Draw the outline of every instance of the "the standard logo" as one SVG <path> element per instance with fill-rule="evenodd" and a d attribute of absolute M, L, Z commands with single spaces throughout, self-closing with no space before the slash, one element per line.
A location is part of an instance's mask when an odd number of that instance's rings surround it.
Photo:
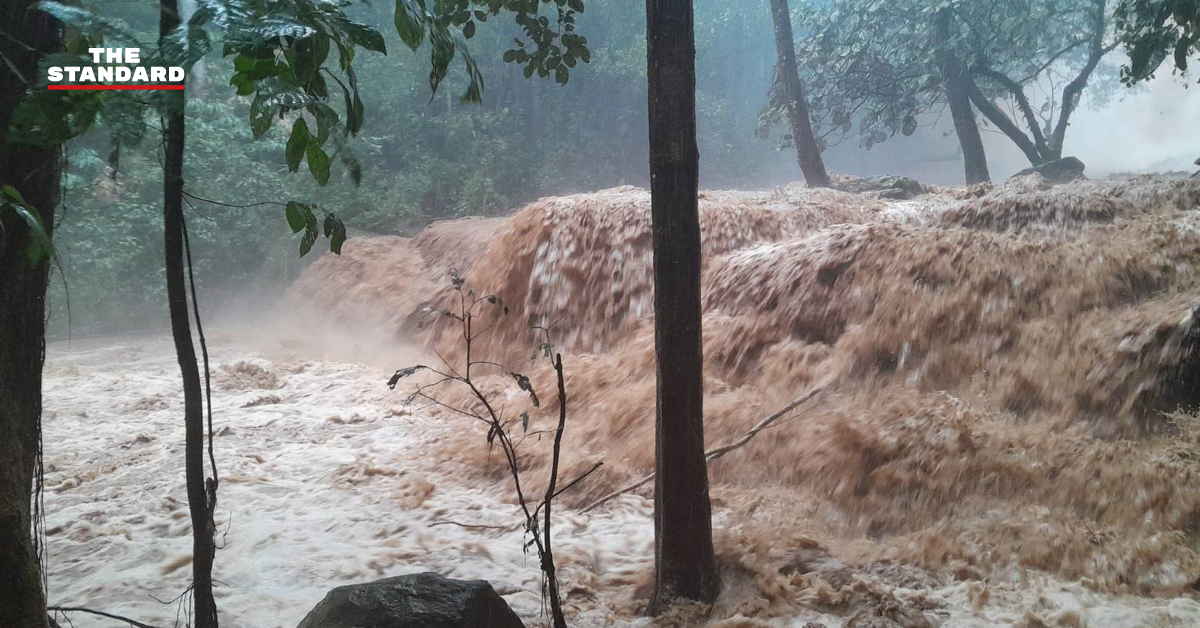
<path fill-rule="evenodd" d="M 141 65 L 140 48 L 88 48 L 95 66 L 55 66 L 48 68 L 49 90 L 183 90 L 185 77 L 184 68 L 171 66 Z"/>

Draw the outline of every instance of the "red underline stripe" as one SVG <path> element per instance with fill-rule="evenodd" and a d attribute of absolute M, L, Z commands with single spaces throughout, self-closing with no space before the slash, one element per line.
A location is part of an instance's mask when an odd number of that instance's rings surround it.
<path fill-rule="evenodd" d="M 163 84 L 161 85 L 154 84 L 142 85 L 120 84 L 98 84 L 94 85 L 82 84 L 72 84 L 68 85 L 49 85 L 48 90 L 185 90 L 185 85 L 179 85 Z"/>

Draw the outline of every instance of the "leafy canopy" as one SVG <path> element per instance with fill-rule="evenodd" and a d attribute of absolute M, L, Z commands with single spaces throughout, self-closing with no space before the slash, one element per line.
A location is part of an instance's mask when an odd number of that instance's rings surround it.
<path fill-rule="evenodd" d="M 986 70 L 1007 77 L 1020 88 L 1048 78 L 1057 81 L 1087 64 L 1095 1 L 1089 0 L 834 0 L 822 6 L 806 5 L 796 11 L 795 21 L 801 40 L 796 48 L 809 90 L 810 107 L 821 141 L 833 144 L 855 136 L 867 149 L 897 134 L 910 135 L 916 131 L 924 114 L 940 112 L 947 102 L 937 61 L 939 54 L 954 55 L 973 71 Z M 934 16 L 942 11 L 951 12 L 953 29 L 944 44 L 934 37 Z M 760 133 L 783 120 L 780 100 L 774 96 L 763 113 Z M 1011 91 L 993 83 L 981 81 L 980 86 L 989 98 L 1011 98 Z M 1051 118 L 1053 111 L 1043 110 Z"/>
<path fill-rule="evenodd" d="M 1122 70 L 1121 77 L 1123 82 L 1129 85 L 1151 78 L 1156 70 L 1169 58 L 1173 61 L 1173 70 L 1182 74 L 1188 70 L 1188 56 L 1200 55 L 1200 0 L 1124 0 L 1118 4 L 1115 14 L 1116 23 L 1130 61 Z"/>
<path fill-rule="evenodd" d="M 346 142 L 361 131 L 365 110 L 354 60 L 362 50 L 386 55 L 385 39 L 379 31 L 349 17 L 350 0 L 198 0 L 194 14 L 150 54 L 143 56 L 142 65 L 178 65 L 188 70 L 215 49 L 234 62 L 230 82 L 239 95 L 250 97 L 249 126 L 256 139 L 265 136 L 277 120 L 292 126 L 283 156 L 290 172 L 297 172 L 302 161 L 317 184 L 327 186 L 335 158 L 357 186 L 363 170 Z M 430 49 L 429 88 L 436 93 L 456 56 L 462 59 L 469 79 L 463 102 L 481 102 L 484 80 L 465 43 L 489 17 L 511 12 L 524 37 L 513 38 L 515 47 L 504 54 L 504 61 L 524 66 L 525 77 L 554 75 L 557 82 L 567 84 L 571 68 L 590 59 L 586 39 L 574 31 L 576 14 L 585 10 L 580 0 L 395 0 L 394 26 L 402 41 L 415 52 L 427 41 Z M 30 144 L 58 144 L 85 133 L 100 117 L 111 128 L 117 144 L 135 145 L 143 139 L 147 109 L 164 115 L 179 107 L 183 99 L 154 93 L 147 101 L 118 91 L 45 91 L 44 83 L 35 87 L 19 106 L 10 138 Z M 64 52 L 48 56 L 43 65 L 90 65 L 87 48 L 105 45 L 135 45 L 139 39 L 124 23 L 78 7 L 47 0 L 36 6 L 58 18 L 73 31 Z M 317 207 L 292 201 L 284 211 L 294 232 L 304 231 L 299 250 L 308 253 L 320 230 L 330 239 L 331 249 L 338 253 L 347 235 L 340 218 Z M 315 210 L 324 212 L 323 229 L 317 230 Z"/>

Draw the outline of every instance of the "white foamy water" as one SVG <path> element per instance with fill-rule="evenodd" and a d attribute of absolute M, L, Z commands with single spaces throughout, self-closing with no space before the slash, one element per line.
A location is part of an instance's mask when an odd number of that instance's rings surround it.
<path fill-rule="evenodd" d="M 351 362 L 303 357 L 317 354 L 297 345 L 256 343 L 249 338 L 214 338 L 214 409 L 221 482 L 218 510 L 217 598 L 224 627 L 291 628 L 334 586 L 429 570 L 454 578 L 487 578 L 530 626 L 543 624 L 536 557 L 523 553 L 517 513 L 507 481 L 485 482 L 437 456 L 439 438 L 475 425 L 411 414 L 400 392 L 386 389 L 388 370 Z M 51 604 L 94 607 L 165 627 L 179 620 L 179 604 L 167 603 L 186 589 L 190 576 L 190 530 L 184 489 L 182 403 L 174 354 L 166 339 L 123 339 L 51 345 L 45 383 L 46 496 Z M 881 587 L 932 625 L 952 627 L 1023 626 L 1159 627 L 1200 625 L 1200 604 L 1189 598 L 1162 599 L 1096 594 L 1084 586 L 1032 574 L 1025 583 L 990 586 L 969 580 L 915 589 L 883 584 L 871 573 L 852 571 L 850 587 Z M 643 626 L 650 622 L 639 615 L 652 567 L 653 545 L 650 501 L 630 495 L 590 515 L 557 508 L 555 546 L 572 626 Z M 830 628 L 868 625 L 860 607 L 832 614 L 815 612 L 801 600 L 769 600 L 769 588 L 760 581 L 758 588 L 729 587 L 713 625 L 796 627 L 820 621 Z M 754 514 L 718 507 L 715 526 L 719 534 L 750 524 Z M 120 626 L 119 622 L 74 615 L 78 628 Z M 502 530 L 455 525 L 508 526 Z"/>

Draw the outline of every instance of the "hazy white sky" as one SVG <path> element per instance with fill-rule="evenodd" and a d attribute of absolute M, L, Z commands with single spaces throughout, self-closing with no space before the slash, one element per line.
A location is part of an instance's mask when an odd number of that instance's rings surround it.
<path fill-rule="evenodd" d="M 1187 79 L 1164 72 L 1161 76 L 1133 90 L 1117 85 L 1103 106 L 1098 107 L 1086 97 L 1072 119 L 1063 154 L 1079 157 L 1087 167 L 1086 174 L 1094 178 L 1117 172 L 1194 171 L 1198 169 L 1193 163 L 1200 155 L 1200 88 L 1194 75 Z M 926 127 L 912 137 L 896 136 L 868 151 L 862 150 L 853 139 L 827 152 L 826 159 L 832 170 L 859 174 L 905 174 L 930 183 L 961 184 L 964 177 L 961 153 L 947 112 L 935 127 Z M 993 127 L 982 126 L 990 171 L 994 181 L 1000 181 L 1030 164 L 1012 142 Z M 1116 81 L 1115 72 L 1093 77 L 1093 83 L 1104 80 Z"/>
<path fill-rule="evenodd" d="M 1186 79 L 1168 74 L 1157 78 L 1141 90 L 1134 92 L 1121 92 L 1100 111 L 1086 106 L 1078 113 L 1067 140 L 1066 153 L 1089 156 L 1085 161 L 1095 172 L 1132 171 L 1196 170 L 1193 163 L 1200 155 L 1200 87 L 1193 77 Z"/>

